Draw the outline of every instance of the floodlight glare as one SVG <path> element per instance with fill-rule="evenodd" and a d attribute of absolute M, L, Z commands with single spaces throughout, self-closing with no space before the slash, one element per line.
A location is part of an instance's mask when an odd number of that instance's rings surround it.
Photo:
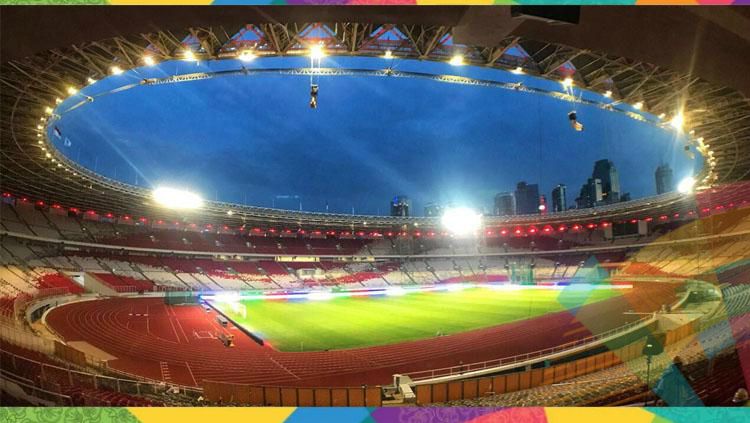
<path fill-rule="evenodd" d="M 613 97 L 612 96 L 612 92 L 611 90 L 607 90 L 604 94 L 604 97 L 609 98 Z"/>
<path fill-rule="evenodd" d="M 476 232 L 481 227 L 481 215 L 470 209 L 463 207 L 451 208 L 446 209 L 442 216 L 441 223 L 446 229 L 456 235 L 469 235 Z"/>
<path fill-rule="evenodd" d="M 143 57 L 143 62 L 148 66 L 152 66 L 156 63 L 154 58 L 152 56 L 148 55 L 147 55 Z"/>
<path fill-rule="evenodd" d="M 167 208 L 180 209 L 193 209 L 201 207 L 203 203 L 202 199 L 196 194 L 186 191 L 165 187 L 159 187 L 153 191 L 152 196 L 157 203 Z"/>
<path fill-rule="evenodd" d="M 124 72 L 123 69 L 118 66 L 113 66 L 110 68 L 110 72 L 114 75 L 119 75 L 123 73 Z"/>
<path fill-rule="evenodd" d="M 684 117 L 682 113 L 678 113 L 670 120 L 670 124 L 674 129 L 681 130 L 683 126 L 684 121 Z"/>
<path fill-rule="evenodd" d="M 462 66 L 464 63 L 464 59 L 462 55 L 455 55 L 450 59 L 449 64 L 455 66 Z"/>
<path fill-rule="evenodd" d="M 511 69 L 511 73 L 518 75 L 523 74 L 524 72 L 522 67 L 519 66 L 512 70 Z"/>
<path fill-rule="evenodd" d="M 679 192 L 685 194 L 692 192 L 696 182 L 694 178 L 689 176 L 690 177 L 686 177 L 680 181 L 677 187 L 678 191 Z"/>
<path fill-rule="evenodd" d="M 185 50 L 183 53 L 184 60 L 191 61 L 196 61 L 196 57 L 194 53 L 190 50 Z"/>
<path fill-rule="evenodd" d="M 87 80 L 88 84 L 92 84 L 96 82 L 97 82 L 94 78 L 90 77 L 88 77 Z"/>
<path fill-rule="evenodd" d="M 256 56 L 253 52 L 249 50 L 245 50 L 240 53 L 238 57 L 240 61 L 247 62 L 254 60 Z"/>
<path fill-rule="evenodd" d="M 641 110 L 643 107 L 643 102 L 640 101 L 634 104 L 633 103 L 633 107 L 638 110 Z"/>
<path fill-rule="evenodd" d="M 573 79 L 570 77 L 566 77 L 562 82 L 561 80 L 562 85 L 567 88 L 568 87 L 572 87 L 573 85 Z"/>
<path fill-rule="evenodd" d="M 77 93 L 79 91 L 74 87 L 71 86 L 67 88 L 67 90 L 68 94 L 73 95 Z"/>
<path fill-rule="evenodd" d="M 384 58 L 387 59 L 392 59 L 393 57 L 393 55 L 391 51 L 389 50 L 387 50 L 384 55 Z"/>
<path fill-rule="evenodd" d="M 321 45 L 314 45 L 310 47 L 310 57 L 314 59 L 321 59 L 325 54 Z"/>
<path fill-rule="evenodd" d="M 53 109 L 50 107 L 46 107 L 45 109 L 45 113 L 49 115 L 51 115 L 53 113 Z"/>

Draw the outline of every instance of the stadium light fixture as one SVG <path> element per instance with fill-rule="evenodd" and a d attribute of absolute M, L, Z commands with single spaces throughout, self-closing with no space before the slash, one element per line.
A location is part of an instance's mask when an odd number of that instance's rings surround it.
<path fill-rule="evenodd" d="M 477 232 L 481 225 L 481 214 L 476 213 L 474 210 L 464 207 L 459 207 L 457 208 L 450 208 L 446 209 L 442 216 L 441 221 L 443 227 L 455 235 L 461 236 L 470 235 Z"/>
<path fill-rule="evenodd" d="M 62 99 L 58 98 L 56 98 L 55 101 L 56 104 L 60 104 L 62 103 Z"/>
<path fill-rule="evenodd" d="M 677 114 L 670 120 L 670 124 L 674 129 L 678 130 L 682 130 L 684 122 L 684 117 L 682 113 L 681 112 Z"/>
<path fill-rule="evenodd" d="M 45 109 L 45 113 L 49 115 L 52 115 L 53 111 L 54 110 L 50 107 L 46 107 Z"/>
<path fill-rule="evenodd" d="M 196 57 L 194 53 L 190 50 L 185 50 L 183 53 L 183 59 L 187 61 L 196 61 Z"/>
<path fill-rule="evenodd" d="M 612 92 L 611 90 L 607 90 L 603 95 L 607 98 L 611 98 L 613 93 Z"/>
<path fill-rule="evenodd" d="M 78 93 L 78 89 L 72 86 L 68 86 L 66 90 L 70 95 L 76 95 L 74 94 Z"/>
<path fill-rule="evenodd" d="M 156 62 L 154 58 L 150 55 L 145 55 L 143 58 L 143 62 L 148 66 L 153 66 Z"/>
<path fill-rule="evenodd" d="M 464 65 L 464 59 L 462 55 L 456 54 L 458 55 L 455 55 L 450 59 L 449 64 L 453 66 L 460 66 Z"/>
<path fill-rule="evenodd" d="M 88 76 L 87 81 L 89 85 L 91 84 L 95 84 L 93 83 L 97 82 L 94 78 L 90 77 L 89 78 Z"/>
<path fill-rule="evenodd" d="M 572 87 L 574 82 L 572 78 L 571 77 L 567 77 L 561 81 L 561 84 L 566 88 Z"/>
<path fill-rule="evenodd" d="M 252 61 L 257 57 L 252 51 L 248 50 L 245 50 L 240 53 L 238 57 L 239 59 L 240 60 L 244 62 L 248 62 Z"/>
<path fill-rule="evenodd" d="M 186 191 L 165 187 L 159 187 L 153 191 L 152 196 L 157 203 L 165 207 L 175 209 L 195 209 L 201 207 L 204 201 L 196 194 Z"/>
<path fill-rule="evenodd" d="M 641 110 L 643 107 L 643 102 L 641 101 L 634 103 L 633 106 L 634 108 L 638 110 Z"/>
<path fill-rule="evenodd" d="M 511 73 L 518 75 L 523 74 L 524 74 L 524 71 L 522 67 L 520 66 L 519 66 L 512 70 L 511 69 Z"/>
<path fill-rule="evenodd" d="M 312 59 L 320 59 L 325 56 L 325 54 L 321 45 L 314 45 L 310 47 L 310 52 L 309 54 Z"/>
<path fill-rule="evenodd" d="M 383 58 L 384 57 L 386 59 L 391 59 L 393 58 L 393 54 L 392 54 L 391 50 L 387 50 L 384 54 Z"/>
<path fill-rule="evenodd" d="M 685 194 L 691 193 L 692 192 L 696 182 L 694 178 L 691 176 L 689 176 L 682 179 L 677 186 L 678 192 Z"/>
<path fill-rule="evenodd" d="M 114 75 L 119 75 L 123 73 L 124 72 L 123 69 L 118 66 L 115 65 L 110 68 L 110 72 Z"/>

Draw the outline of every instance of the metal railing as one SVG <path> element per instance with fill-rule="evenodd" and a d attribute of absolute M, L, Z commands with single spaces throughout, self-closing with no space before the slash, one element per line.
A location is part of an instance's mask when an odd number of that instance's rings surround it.
<path fill-rule="evenodd" d="M 465 375 L 472 372 L 492 369 L 515 364 L 544 359 L 545 357 L 579 349 L 583 347 L 590 346 L 604 339 L 609 338 L 615 335 L 634 330 L 637 327 L 644 327 L 656 320 L 655 314 L 644 317 L 638 320 L 602 333 L 563 344 L 557 346 L 513 356 L 491 360 L 435 369 L 408 373 L 404 374 L 409 377 L 415 382 L 423 382 L 434 378 L 459 375 Z"/>

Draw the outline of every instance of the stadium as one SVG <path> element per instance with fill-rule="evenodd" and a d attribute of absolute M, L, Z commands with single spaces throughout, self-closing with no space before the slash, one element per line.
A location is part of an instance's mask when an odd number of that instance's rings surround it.
<path fill-rule="evenodd" d="M 270 8 L 152 9 L 134 7 L 123 10 L 35 8 L 4 8 L 2 18 L 0 202 L 0 343 L 2 405 L 75 406 L 183 406 L 206 405 L 299 406 L 520 406 L 735 405 L 750 376 L 750 62 L 749 13 L 730 7 L 711 17 L 691 8 L 647 8 L 623 16 L 614 8 L 434 8 L 429 15 L 407 8 Z M 518 213 L 501 213 L 497 195 L 492 212 L 455 203 L 417 217 L 400 195 L 390 202 L 391 213 L 348 213 L 349 199 L 379 196 L 378 187 L 355 183 L 335 212 L 327 199 L 305 211 L 301 202 L 283 206 L 226 190 L 210 195 L 143 182 L 149 171 L 127 175 L 86 148 L 111 148 L 108 130 L 152 132 L 152 148 L 117 149 L 117 160 L 167 162 L 175 149 L 185 156 L 172 178 L 198 185 L 215 174 L 253 165 L 272 175 L 264 184 L 289 184 L 282 174 L 295 174 L 317 186 L 346 185 L 345 162 L 322 138 L 307 137 L 283 158 L 313 149 L 341 167 L 292 164 L 262 167 L 243 150 L 204 168 L 220 142 L 201 140 L 203 151 L 193 154 L 182 125 L 241 126 L 216 107 L 183 114 L 173 127 L 149 128 L 149 107 L 180 110 L 180 89 L 214 105 L 238 90 L 254 90 L 253 112 L 273 123 L 274 149 L 283 149 L 284 127 L 322 119 L 335 101 L 331 93 L 364 95 L 392 83 L 390 98 L 405 102 L 411 91 L 465 93 L 510 104 L 496 115 L 471 114 L 470 119 L 526 121 L 532 129 L 549 125 L 560 150 L 550 165 L 562 174 L 591 164 L 575 162 L 596 140 L 567 145 L 561 140 L 593 133 L 615 160 L 626 150 L 633 170 L 653 182 L 647 146 L 636 147 L 635 135 L 606 126 L 662 134 L 669 163 L 692 172 L 664 192 L 629 197 L 593 176 L 572 208 L 534 193 L 531 210 L 521 211 L 521 183 L 513 200 Z M 374 153 L 352 167 L 369 175 L 397 173 Z M 518 148 L 542 152 L 543 135 L 520 139 Z M 362 131 L 342 145 L 368 140 L 370 114 L 357 122 Z M 301 101 L 271 98 L 290 86 L 301 87 Z M 559 177 L 538 160 L 527 177 Z M 409 103 L 412 114 L 384 124 L 424 119 Z M 622 43 L 625 34 L 638 33 L 645 43 Z M 477 152 L 461 169 L 480 168 Z M 235 114 L 249 120 L 249 109 L 237 104 Z M 391 131 L 394 149 L 407 142 Z M 277 106 L 295 111 L 279 119 Z M 387 157 L 408 156 L 409 149 Z"/>

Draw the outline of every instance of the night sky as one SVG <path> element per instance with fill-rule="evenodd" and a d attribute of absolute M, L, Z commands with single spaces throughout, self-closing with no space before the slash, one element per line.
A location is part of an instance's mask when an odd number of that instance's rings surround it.
<path fill-rule="evenodd" d="M 568 205 L 572 204 L 597 159 L 610 158 L 619 170 L 622 189 L 636 198 L 655 194 L 654 171 L 661 161 L 672 165 L 676 182 L 700 165 L 685 157 L 674 133 L 613 113 L 537 95 L 486 87 L 448 84 L 422 79 L 370 77 L 321 77 L 318 110 L 308 108 L 310 77 L 281 75 L 227 77 L 158 86 L 143 86 L 95 98 L 94 102 L 64 113 L 56 123 L 63 136 L 50 138 L 68 157 L 101 174 L 144 187 L 166 185 L 194 190 L 207 199 L 282 208 L 325 211 L 348 213 L 388 214 L 388 202 L 396 193 L 410 196 L 415 215 L 421 215 L 424 204 L 433 201 L 490 210 L 495 192 L 513 190 L 519 180 L 540 184 L 540 191 L 550 199 L 550 191 L 558 182 L 568 185 Z M 456 74 L 502 81 L 523 81 L 527 84 L 560 90 L 560 84 L 484 68 L 454 67 L 440 63 L 375 59 L 326 57 L 323 67 L 382 68 Z M 108 78 L 82 90 L 94 96 L 147 77 L 239 67 L 239 61 L 224 61 L 217 63 L 173 62 Z M 258 59 L 247 67 L 308 67 L 310 61 L 303 58 Z M 586 129 L 582 133 L 571 130 L 566 114 L 575 108 Z M 63 103 L 58 111 L 66 110 L 75 102 L 73 98 Z M 602 98 L 594 94 L 584 94 L 588 98 Z"/>

